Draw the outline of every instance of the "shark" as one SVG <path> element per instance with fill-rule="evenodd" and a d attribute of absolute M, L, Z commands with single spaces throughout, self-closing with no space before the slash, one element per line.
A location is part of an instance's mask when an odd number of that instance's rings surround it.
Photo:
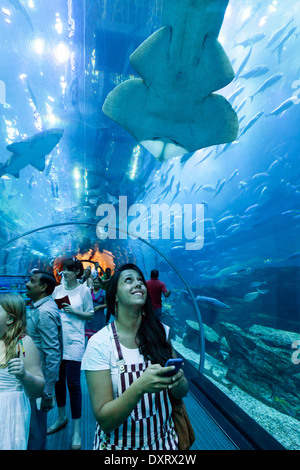
<path fill-rule="evenodd" d="M 6 174 L 9 174 L 19 179 L 19 174 L 22 169 L 29 165 L 31 165 L 41 172 L 45 170 L 45 156 L 51 153 L 62 137 L 64 132 L 62 129 L 54 128 L 52 129 L 43 131 L 29 138 L 22 141 L 13 143 L 7 146 L 6 149 L 12 153 L 8 160 L 0 166 L 0 177 Z"/>
<path fill-rule="evenodd" d="M 107 95 L 102 108 L 103 113 L 125 129 L 159 161 L 194 152 L 205 147 L 231 142 L 237 139 L 239 125 L 237 115 L 224 96 L 214 93 L 230 83 L 234 78 L 233 68 L 218 38 L 229 0 L 163 0 L 161 27 L 145 40 L 130 56 L 131 64 L 141 78 L 131 78 L 118 85 Z"/>

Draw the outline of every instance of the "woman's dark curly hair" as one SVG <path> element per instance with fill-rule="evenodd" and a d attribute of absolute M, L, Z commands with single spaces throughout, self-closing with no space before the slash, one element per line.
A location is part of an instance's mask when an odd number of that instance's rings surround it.
<path fill-rule="evenodd" d="M 147 291 L 147 297 L 143 309 L 142 321 L 136 336 L 140 353 L 144 356 L 145 360 L 151 360 L 152 364 L 157 363 L 164 366 L 167 360 L 172 357 L 172 349 L 171 344 L 167 341 L 164 327 L 153 311 L 150 297 Z M 125 264 L 116 270 L 114 274 L 111 278 L 106 291 L 106 301 L 108 306 L 108 310 L 112 312 L 117 318 L 116 305 L 116 297 L 119 279 L 121 272 L 131 269 L 139 273 L 146 287 L 146 282 L 142 272 L 135 264 Z"/>

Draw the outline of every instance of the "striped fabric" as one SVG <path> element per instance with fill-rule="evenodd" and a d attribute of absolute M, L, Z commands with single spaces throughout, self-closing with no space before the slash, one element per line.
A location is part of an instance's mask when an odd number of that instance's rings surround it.
<path fill-rule="evenodd" d="M 171 416 L 172 409 L 167 390 L 155 393 L 146 393 L 135 407 L 126 421 L 118 428 L 108 434 L 104 433 L 97 423 L 93 450 L 176 450 L 178 447 L 178 439 Z M 139 378 L 151 363 L 150 361 L 137 364 L 123 365 L 124 362 L 114 323 L 114 321 L 111 325 L 119 361 L 122 365 L 119 370 L 118 396 L 122 394 L 133 382 Z"/>

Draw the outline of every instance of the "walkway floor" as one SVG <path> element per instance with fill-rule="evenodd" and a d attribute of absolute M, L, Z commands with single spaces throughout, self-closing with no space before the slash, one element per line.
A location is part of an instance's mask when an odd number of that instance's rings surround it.
<path fill-rule="evenodd" d="M 189 393 L 185 400 L 186 407 L 195 431 L 196 440 L 191 450 L 235 450 L 236 448 L 211 417 L 207 413 L 197 401 L 193 395 Z M 83 405 L 82 412 L 82 450 L 91 450 L 93 443 L 95 427 L 95 419 L 92 411 L 86 382 L 84 373 L 83 372 L 81 380 L 82 386 Z M 47 450 L 69 450 L 71 446 L 72 434 L 72 428 L 70 412 L 70 407 L 67 405 L 69 420 L 69 424 L 62 430 L 54 434 L 47 437 Z M 55 421 L 57 416 L 57 406 L 48 413 L 48 426 L 52 425 Z"/>

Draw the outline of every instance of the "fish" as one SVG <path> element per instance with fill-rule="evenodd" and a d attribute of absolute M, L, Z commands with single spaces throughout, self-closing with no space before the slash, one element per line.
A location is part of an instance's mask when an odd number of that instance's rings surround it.
<path fill-rule="evenodd" d="M 275 159 L 271 164 L 268 169 L 268 173 L 274 170 L 274 168 L 277 168 L 279 164 L 279 160 L 277 159 Z"/>
<path fill-rule="evenodd" d="M 262 286 L 260 285 L 265 285 L 268 283 L 265 281 L 260 281 L 262 282 L 256 281 L 252 282 L 251 281 L 250 287 L 257 287 L 255 288 Z"/>
<path fill-rule="evenodd" d="M 239 136 L 240 137 L 246 133 L 258 120 L 264 113 L 264 110 L 260 111 L 246 124 L 246 125 L 242 130 Z"/>
<path fill-rule="evenodd" d="M 288 256 L 288 259 L 292 259 L 299 258 L 300 256 L 300 252 L 295 252 L 297 253 L 294 253 Z"/>
<path fill-rule="evenodd" d="M 239 189 L 246 189 L 248 185 L 247 182 L 242 180 L 242 181 L 239 182 Z"/>
<path fill-rule="evenodd" d="M 53 158 L 52 156 L 51 158 L 47 165 L 46 169 L 45 176 L 49 176 L 50 171 L 52 166 Z"/>
<path fill-rule="evenodd" d="M 163 190 L 159 195 L 161 197 L 162 195 L 166 195 L 170 192 L 172 191 L 173 181 L 174 183 L 175 177 L 173 174 L 171 178 L 170 177 L 170 181 L 169 183 Z"/>
<path fill-rule="evenodd" d="M 6 162 L 0 166 L 0 177 L 6 174 L 9 174 L 19 179 L 19 172 L 24 168 L 30 164 L 40 171 L 44 171 L 45 167 L 45 156 L 51 152 L 59 142 L 63 135 L 64 130 L 55 128 L 49 130 L 43 131 L 23 141 L 12 143 L 5 148 L 13 153 Z"/>
<path fill-rule="evenodd" d="M 213 150 L 209 151 L 211 152 L 207 152 L 209 153 L 205 155 L 202 160 L 198 161 L 195 165 L 196 166 L 200 164 L 204 161 L 212 154 Z"/>
<path fill-rule="evenodd" d="M 227 310 L 232 308 L 226 304 L 222 302 L 217 299 L 211 297 L 201 296 L 197 295 L 195 300 L 200 304 L 208 308 L 217 309 L 223 309 Z"/>
<path fill-rule="evenodd" d="M 251 292 L 245 295 L 244 297 L 244 301 L 247 302 L 252 302 L 257 299 L 260 294 L 264 294 L 270 292 L 267 290 L 263 290 L 257 289 L 257 291 L 255 292 Z"/>
<path fill-rule="evenodd" d="M 216 189 L 216 187 L 210 184 L 204 184 L 206 185 L 202 185 L 201 189 L 202 189 L 209 192 L 214 192 Z"/>
<path fill-rule="evenodd" d="M 214 198 L 219 194 L 223 187 L 226 182 L 226 179 L 223 179 L 218 185 L 216 189 L 216 191 L 213 198 Z"/>
<path fill-rule="evenodd" d="M 260 8 L 262 4 L 262 1 L 259 1 L 256 6 L 251 8 L 251 12 L 249 16 L 242 22 L 240 28 L 235 32 L 239 33 L 248 23 L 249 22 L 254 18 L 257 12 Z"/>
<path fill-rule="evenodd" d="M 296 31 L 297 27 L 293 27 L 282 39 L 275 49 L 272 50 L 273 54 L 276 50 L 277 51 L 278 61 L 279 64 L 281 61 L 281 56 L 284 46 L 285 42 L 292 36 L 295 31 Z"/>
<path fill-rule="evenodd" d="M 287 99 L 283 102 L 276 108 L 268 114 L 265 114 L 266 117 L 281 115 L 286 111 L 292 106 L 294 105 L 297 100 L 297 97 L 293 96 Z"/>
<path fill-rule="evenodd" d="M 180 160 L 180 164 L 181 164 L 183 168 L 184 164 L 188 161 L 187 160 L 191 158 L 193 154 L 189 153 L 185 153 L 181 158 Z"/>
<path fill-rule="evenodd" d="M 229 177 L 227 181 L 228 182 L 230 182 L 233 178 L 239 174 L 239 170 L 237 169 L 234 170 L 234 171 Z"/>
<path fill-rule="evenodd" d="M 247 63 L 248 63 L 249 60 L 252 52 L 252 47 L 251 47 L 248 53 L 245 58 L 242 62 L 240 66 L 235 74 L 235 80 L 237 79 Z"/>
<path fill-rule="evenodd" d="M 246 214 L 255 210 L 261 205 L 259 204 L 256 204 L 252 205 L 245 209 L 244 214 Z"/>
<path fill-rule="evenodd" d="M 276 396 L 275 397 L 275 402 L 276 402 L 280 405 L 281 405 L 284 410 L 286 414 L 293 416 L 296 416 L 296 413 L 294 412 L 292 407 L 287 401 Z"/>
<path fill-rule="evenodd" d="M 218 0 L 212 4 L 211 0 L 183 0 L 179 2 L 172 0 L 162 0 L 161 27 L 143 42 L 130 56 L 131 65 L 141 78 L 131 78 L 118 85 L 106 96 L 102 109 L 103 113 L 126 130 L 160 162 L 213 145 L 227 143 L 236 139 L 239 126 L 237 115 L 228 100 L 216 92 L 230 83 L 234 78 L 234 70 L 218 38 L 229 0 Z"/>
<path fill-rule="evenodd" d="M 288 26 L 293 20 L 293 18 L 291 18 L 285 25 L 274 32 L 268 42 L 266 46 L 266 48 L 268 48 L 276 42 L 284 32 L 285 30 Z"/>
<path fill-rule="evenodd" d="M 233 224 L 226 228 L 225 231 L 229 231 L 229 232 L 233 233 L 239 229 L 241 228 L 241 223 L 237 223 Z"/>
<path fill-rule="evenodd" d="M 239 105 L 235 110 L 237 114 L 239 113 L 246 103 L 248 99 L 248 97 L 245 97 Z"/>
<path fill-rule="evenodd" d="M 264 186 L 260 194 L 259 199 L 261 199 L 267 195 L 268 195 L 269 190 L 268 187 L 269 186 Z"/>
<path fill-rule="evenodd" d="M 266 74 L 270 70 L 268 66 L 266 65 L 259 65 L 250 69 L 243 74 L 238 77 L 247 79 L 257 77 Z"/>
<path fill-rule="evenodd" d="M 181 188 L 180 181 L 176 184 L 176 191 L 170 203 L 171 204 L 172 204 L 174 200 L 180 192 Z"/>
<path fill-rule="evenodd" d="M 226 216 L 217 221 L 217 224 L 223 224 L 224 222 L 228 223 L 232 222 L 236 220 L 236 217 L 232 215 L 227 215 L 229 216 Z"/>
<path fill-rule="evenodd" d="M 257 173 L 251 177 L 252 181 L 263 180 L 267 179 L 271 176 L 266 172 L 260 172 L 262 173 Z"/>
<path fill-rule="evenodd" d="M 238 85 L 230 96 L 227 98 L 230 103 L 233 103 L 237 96 L 238 96 L 242 93 L 245 88 L 245 85 Z"/>
<path fill-rule="evenodd" d="M 242 46 L 245 48 L 251 46 L 256 43 L 260 41 L 265 38 L 265 33 L 259 33 L 241 42 L 237 43 L 235 42 L 234 46 Z"/>
<path fill-rule="evenodd" d="M 253 101 L 254 97 L 258 94 L 263 92 L 274 84 L 276 83 L 283 77 L 283 73 L 277 73 L 272 76 L 264 81 L 263 83 L 257 90 L 254 94 L 249 97 L 251 99 L 251 103 Z"/>
<path fill-rule="evenodd" d="M 298 215 L 300 212 L 299 210 L 298 210 L 290 209 L 292 210 L 288 210 L 281 213 L 281 215 Z"/>

